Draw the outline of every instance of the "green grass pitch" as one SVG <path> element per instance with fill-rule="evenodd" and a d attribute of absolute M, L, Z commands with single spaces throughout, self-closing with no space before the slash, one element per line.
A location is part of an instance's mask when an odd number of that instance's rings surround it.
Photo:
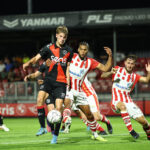
<path fill-rule="evenodd" d="M 10 132 L 5 132 L 1 130 L 0 131 L 0 150 L 149 150 L 150 148 L 150 141 L 148 141 L 144 132 L 140 124 L 131 119 L 133 127 L 140 135 L 140 137 L 138 140 L 134 140 L 129 134 L 126 127 L 121 118 L 122 117 L 108 117 L 110 120 L 112 124 L 114 130 L 112 135 L 108 134 L 110 135 L 102 136 L 108 140 L 107 142 L 102 142 L 96 141 L 91 139 L 91 133 L 86 131 L 86 127 L 83 123 L 79 118 L 74 117 L 73 119 L 72 117 L 72 124 L 71 129 L 69 134 L 66 134 L 60 133 L 58 141 L 58 144 L 52 145 L 50 143 L 51 137 L 52 139 L 51 133 L 49 133 L 36 137 L 35 135 L 39 128 L 38 118 L 4 118 L 4 123 L 10 128 Z M 102 127 L 106 129 L 106 125 L 103 123 L 101 123 Z M 147 119 L 150 123 L 150 118 L 148 115 Z"/>

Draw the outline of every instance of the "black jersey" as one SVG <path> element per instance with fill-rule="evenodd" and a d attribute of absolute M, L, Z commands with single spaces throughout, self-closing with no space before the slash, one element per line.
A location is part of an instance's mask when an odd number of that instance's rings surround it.
<path fill-rule="evenodd" d="M 45 60 L 49 58 L 52 61 L 50 66 L 45 77 L 46 78 L 47 78 L 53 81 L 66 83 L 66 73 L 67 63 L 70 62 L 71 62 L 73 55 L 73 50 L 67 45 L 65 45 L 61 48 L 57 47 L 56 43 L 52 44 L 49 44 L 42 48 L 39 53 L 40 53 L 41 57 Z"/>

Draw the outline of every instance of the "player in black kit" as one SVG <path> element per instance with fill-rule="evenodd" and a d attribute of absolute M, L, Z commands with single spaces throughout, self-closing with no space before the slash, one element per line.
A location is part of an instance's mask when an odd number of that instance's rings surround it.
<path fill-rule="evenodd" d="M 44 48 L 43 47 L 37 55 L 27 62 L 28 63 L 23 64 L 23 69 L 25 70 L 30 64 L 34 64 L 36 63 L 42 58 L 43 60 L 50 59 L 51 61 L 48 71 L 43 84 L 43 89 L 41 89 L 41 91 L 38 96 L 37 103 L 38 114 L 42 114 L 45 115 L 44 112 L 44 103 L 47 97 L 53 93 L 53 95 L 56 99 L 55 100 L 55 108 L 62 113 L 62 107 L 63 101 L 65 97 L 66 93 L 66 85 L 69 84 L 69 73 L 67 68 L 70 64 L 71 58 L 72 60 L 73 53 L 72 49 L 66 44 L 65 43 L 67 39 L 68 34 L 68 30 L 66 26 L 58 26 L 56 30 L 56 41 L 57 42 L 46 45 Z M 53 137 L 51 141 L 51 144 L 56 144 L 58 136 L 54 134 L 53 133 Z M 61 123 L 57 123 L 59 124 L 56 124 L 58 130 L 60 127 Z"/>

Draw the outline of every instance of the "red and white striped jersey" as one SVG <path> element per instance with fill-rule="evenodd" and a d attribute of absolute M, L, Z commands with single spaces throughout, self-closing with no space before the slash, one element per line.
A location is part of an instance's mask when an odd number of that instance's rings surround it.
<path fill-rule="evenodd" d="M 85 86 L 86 86 L 84 81 L 87 76 L 87 73 L 92 70 L 96 68 L 98 66 L 99 62 L 94 59 L 86 57 L 84 60 L 81 60 L 78 54 L 76 53 L 74 53 L 74 55 L 70 64 L 69 70 L 71 83 L 71 89 L 75 91 L 79 92 L 83 91 L 84 87 Z"/>
<path fill-rule="evenodd" d="M 126 69 L 123 67 L 116 66 L 117 70 L 116 74 L 113 74 L 112 79 L 113 79 L 112 94 L 112 101 L 120 101 L 128 103 L 128 102 L 132 102 L 132 100 L 130 96 L 130 93 L 134 88 L 136 84 L 140 78 L 141 76 L 133 72 L 134 73 L 130 73 L 132 74 L 127 73 Z"/>

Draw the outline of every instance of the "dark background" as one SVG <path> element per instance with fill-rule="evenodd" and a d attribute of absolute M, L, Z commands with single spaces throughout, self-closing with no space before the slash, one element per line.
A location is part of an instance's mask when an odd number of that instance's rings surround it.
<path fill-rule="evenodd" d="M 41 13 L 60 12 L 77 11 L 100 10 L 105 10 L 137 8 L 150 8 L 150 4 L 149 0 L 120 0 L 119 2 L 114 0 L 100 0 L 96 2 L 92 1 L 83 1 L 71 0 L 70 2 L 66 1 L 61 1 L 39 0 L 32 0 L 32 14 Z M 53 30 L 37 30 L 35 31 L 20 31 L 4 32 L 0 32 L 0 45 L 1 57 L 5 57 L 7 55 L 10 57 L 16 55 L 22 56 L 25 54 L 32 57 L 39 51 L 39 49 L 51 41 L 51 34 L 56 32 Z M 143 26 L 124 26 L 116 28 L 117 34 L 117 50 L 123 52 L 127 55 L 130 51 L 137 53 L 141 56 L 141 52 L 145 51 L 145 56 L 149 50 L 150 30 L 149 26 Z M 77 29 L 75 28 L 69 29 L 69 35 L 68 40 L 75 51 L 78 45 L 78 42 L 83 40 L 89 42 L 91 50 L 94 52 L 95 56 L 98 59 L 100 55 L 104 55 L 103 46 L 108 46 L 113 48 L 113 32 L 114 28 L 110 27 L 106 28 L 101 28 Z M 28 11 L 27 6 L 27 0 L 2 0 L 0 6 L 0 16 L 11 15 L 27 14 Z"/>
<path fill-rule="evenodd" d="M 148 0 L 109 0 L 85 1 L 72 0 L 68 1 L 50 0 L 32 0 L 32 13 L 40 13 L 57 12 L 76 11 L 95 10 L 117 9 L 139 8 L 149 8 L 150 6 L 150 1 Z M 27 12 L 27 0 L 1 0 L 0 7 L 0 15 L 9 15 L 22 14 L 26 14 Z"/>

